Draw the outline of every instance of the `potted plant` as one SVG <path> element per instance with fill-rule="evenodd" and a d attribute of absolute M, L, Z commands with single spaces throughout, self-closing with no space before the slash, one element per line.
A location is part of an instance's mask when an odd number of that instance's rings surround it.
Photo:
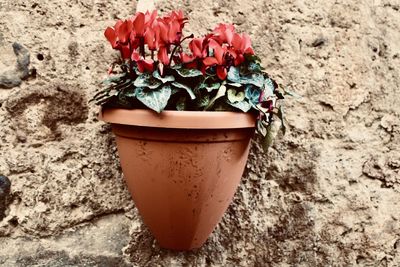
<path fill-rule="evenodd" d="M 262 137 L 264 147 L 268 146 L 276 132 L 274 126 L 275 118 L 283 115 L 279 102 L 284 97 L 276 82 L 266 74 L 252 48 L 250 38 L 247 34 L 237 32 L 233 25 L 221 24 L 203 38 L 184 34 L 183 29 L 188 20 L 180 10 L 161 17 L 156 11 L 143 13 L 139 12 L 129 19 L 117 21 L 115 25 L 105 30 L 105 36 L 115 50 L 120 51 L 121 58 L 109 68 L 109 77 L 103 82 L 104 88 L 94 96 L 93 101 L 102 106 L 100 119 L 111 124 L 116 140 L 123 173 L 134 201 L 145 223 L 163 248 L 186 250 L 201 247 L 222 217 L 231 201 L 238 186 L 246 164 L 251 140 L 256 130 Z"/>

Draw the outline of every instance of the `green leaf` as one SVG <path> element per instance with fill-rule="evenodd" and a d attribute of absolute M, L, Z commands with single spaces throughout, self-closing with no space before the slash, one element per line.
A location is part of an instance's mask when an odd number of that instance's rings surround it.
<path fill-rule="evenodd" d="M 274 93 L 275 87 L 273 82 L 272 79 L 268 78 L 266 78 L 264 84 L 264 99 L 268 99 L 268 97 L 274 96 Z"/>
<path fill-rule="evenodd" d="M 261 88 L 263 86 L 264 80 L 264 76 L 260 73 L 255 73 L 245 76 L 244 77 L 240 76 L 240 72 L 239 68 L 231 66 L 228 72 L 227 78 L 230 82 L 244 84 L 251 84 Z"/>
<path fill-rule="evenodd" d="M 248 112 L 251 109 L 252 105 L 246 101 L 245 100 L 240 102 L 233 103 L 228 100 L 227 103 L 232 106 L 239 109 L 244 112 Z"/>
<path fill-rule="evenodd" d="M 103 85 L 109 85 L 113 83 L 117 83 L 125 78 L 126 74 L 124 73 L 122 74 L 110 76 L 104 80 L 102 82 Z"/>
<path fill-rule="evenodd" d="M 184 111 L 186 108 L 186 98 L 185 96 L 181 96 L 178 100 L 176 104 L 176 109 L 179 111 Z"/>
<path fill-rule="evenodd" d="M 182 77 L 186 78 L 190 77 L 194 77 L 203 76 L 203 73 L 199 70 L 195 69 L 191 69 L 181 68 L 180 69 L 176 69 L 176 72 Z"/>
<path fill-rule="evenodd" d="M 204 89 L 204 88 L 209 92 L 214 91 L 212 90 L 216 90 L 220 88 L 221 84 L 217 82 L 218 83 L 212 83 L 210 84 L 206 83 L 202 83 L 199 87 L 199 89 Z"/>
<path fill-rule="evenodd" d="M 226 84 L 232 87 L 240 88 L 244 86 L 240 83 L 237 83 L 229 82 L 227 83 Z"/>
<path fill-rule="evenodd" d="M 247 61 L 256 62 L 261 62 L 261 61 L 260 57 L 256 56 L 257 55 L 245 54 L 245 58 Z"/>
<path fill-rule="evenodd" d="M 157 70 L 153 72 L 153 77 L 162 82 L 163 83 L 171 82 L 175 81 L 175 77 L 171 75 L 167 75 L 163 77 L 159 74 L 158 70 Z"/>
<path fill-rule="evenodd" d="M 227 96 L 230 102 L 233 103 L 240 102 L 244 100 L 245 98 L 245 93 L 243 92 L 238 92 L 234 89 L 228 89 L 227 94 Z"/>
<path fill-rule="evenodd" d="M 240 83 L 245 84 L 251 84 L 260 88 L 263 87 L 264 81 L 265 80 L 263 75 L 259 73 L 255 73 L 248 76 L 242 77 L 241 76 Z"/>
<path fill-rule="evenodd" d="M 214 104 L 216 100 L 224 96 L 226 92 L 226 90 L 227 90 L 225 85 L 221 85 L 219 89 L 218 90 L 217 94 L 211 99 L 209 103 L 206 107 L 205 110 L 209 110 Z"/>
<path fill-rule="evenodd" d="M 171 87 L 168 85 L 166 85 L 161 88 L 156 90 L 149 90 L 145 88 L 137 88 L 136 91 L 136 98 L 149 108 L 159 113 L 165 108 L 171 95 Z"/>
<path fill-rule="evenodd" d="M 139 76 L 138 76 L 134 82 L 134 86 L 137 87 L 146 87 L 150 89 L 155 89 L 159 87 L 162 83 L 151 75 L 147 73 L 144 73 Z"/>
<path fill-rule="evenodd" d="M 241 80 L 239 68 L 232 66 L 229 70 L 227 75 L 227 79 L 232 82 L 235 83 L 241 83 Z"/>
<path fill-rule="evenodd" d="M 125 90 L 123 91 L 125 92 L 123 92 L 125 96 L 130 97 L 135 97 L 136 93 L 136 88 L 129 88 Z"/>
<path fill-rule="evenodd" d="M 194 93 L 191 88 L 183 84 L 177 82 L 173 82 L 172 84 L 174 87 L 186 90 L 190 96 L 192 100 L 196 99 L 196 97 Z"/>
<path fill-rule="evenodd" d="M 250 102 L 252 104 L 255 106 L 259 103 L 260 93 L 260 89 L 251 85 L 247 85 L 245 91 L 245 95 L 246 97 Z"/>
<path fill-rule="evenodd" d="M 203 96 L 197 101 L 197 106 L 201 108 L 201 107 L 205 107 L 209 105 L 210 101 L 210 97 L 208 94 Z"/>
<path fill-rule="evenodd" d="M 248 64 L 248 68 L 250 72 L 261 72 L 262 70 L 261 65 L 257 62 L 251 62 Z"/>

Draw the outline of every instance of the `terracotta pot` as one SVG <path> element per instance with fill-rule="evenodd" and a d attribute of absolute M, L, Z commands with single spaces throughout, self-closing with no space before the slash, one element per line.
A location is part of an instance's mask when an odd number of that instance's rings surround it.
<path fill-rule="evenodd" d="M 221 219 L 231 201 L 238 186 L 246 164 L 250 144 L 250 140 L 254 133 L 255 119 L 251 114 L 230 112 L 165 111 L 160 114 L 147 110 L 106 109 L 101 112 L 100 118 L 106 122 L 112 123 L 113 132 L 115 133 L 120 160 L 125 179 L 134 201 L 145 223 L 162 247 L 177 250 L 188 250 L 201 247 Z"/>

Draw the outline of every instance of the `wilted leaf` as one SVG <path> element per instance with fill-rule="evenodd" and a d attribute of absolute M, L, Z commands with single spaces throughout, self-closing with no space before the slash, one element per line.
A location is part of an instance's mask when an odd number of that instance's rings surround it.
<path fill-rule="evenodd" d="M 275 121 L 273 121 L 268 125 L 267 129 L 267 133 L 262 142 L 262 146 L 265 152 L 267 152 L 269 148 L 273 143 L 277 135 L 278 131 L 278 125 L 277 127 Z"/>
<path fill-rule="evenodd" d="M 294 92 L 288 90 L 284 90 L 284 93 L 287 95 L 297 98 L 301 98 L 302 96 Z"/>
<path fill-rule="evenodd" d="M 284 114 L 283 105 L 282 105 L 280 106 L 279 106 L 277 115 L 278 117 L 281 121 L 281 129 L 283 134 L 285 135 L 286 133 L 286 126 L 284 120 Z"/>

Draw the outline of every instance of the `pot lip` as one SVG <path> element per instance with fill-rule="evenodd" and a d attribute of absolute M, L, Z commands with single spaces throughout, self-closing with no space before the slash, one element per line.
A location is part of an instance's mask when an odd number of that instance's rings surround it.
<path fill-rule="evenodd" d="M 105 122 L 116 124 L 122 124 L 127 125 L 148 127 L 165 128 L 188 129 L 224 129 L 247 128 L 255 128 L 256 120 L 256 116 L 250 113 L 246 113 L 223 111 L 181 111 L 167 110 L 157 113 L 151 110 L 143 109 L 137 109 L 101 108 L 99 114 L 99 119 Z"/>

